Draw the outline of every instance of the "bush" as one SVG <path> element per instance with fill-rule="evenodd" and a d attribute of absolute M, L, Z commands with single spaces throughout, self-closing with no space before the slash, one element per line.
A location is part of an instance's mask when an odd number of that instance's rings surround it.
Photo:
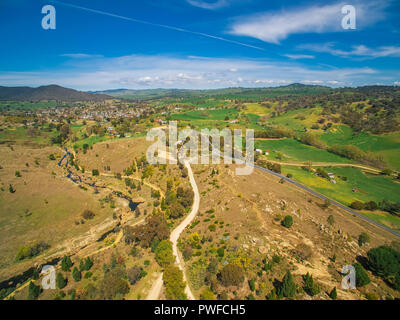
<path fill-rule="evenodd" d="M 221 281 L 224 286 L 237 286 L 241 285 L 244 280 L 244 273 L 243 269 L 239 266 L 235 264 L 230 263 L 226 265 L 225 265 L 221 271 L 220 274 L 220 279 Z"/>
<path fill-rule="evenodd" d="M 89 220 L 94 218 L 95 216 L 95 214 L 90 210 L 86 209 L 81 213 L 83 214 L 81 214 L 84 219 Z"/>
<path fill-rule="evenodd" d="M 360 247 L 366 243 L 368 243 L 370 240 L 370 238 L 368 234 L 364 232 L 363 232 L 359 235 L 358 242 L 358 243 Z"/>
<path fill-rule="evenodd" d="M 288 228 L 290 228 L 293 224 L 293 220 L 292 216 L 288 215 L 286 216 L 285 217 L 282 222 L 282 225 Z"/>
<path fill-rule="evenodd" d="M 330 298 L 334 300 L 338 299 L 337 298 L 337 291 L 335 286 L 329 294 Z"/>
<path fill-rule="evenodd" d="M 163 275 L 163 279 L 165 286 L 167 299 L 174 300 L 187 300 L 187 297 L 184 291 L 186 285 L 183 279 L 183 274 L 181 270 L 176 266 L 168 266 L 164 271 Z"/>
<path fill-rule="evenodd" d="M 205 289 L 201 292 L 200 296 L 200 300 L 215 300 L 215 296 L 213 292 L 209 289 L 207 289 L 209 288 Z"/>
<path fill-rule="evenodd" d="M 291 271 L 287 271 L 282 281 L 282 284 L 279 290 L 278 296 L 284 296 L 282 297 L 293 298 L 296 293 L 296 285 L 293 280 L 293 278 L 290 272 Z"/>
<path fill-rule="evenodd" d="M 319 293 L 320 291 L 320 289 L 318 285 L 314 283 L 313 277 L 308 272 L 304 277 L 304 281 L 305 285 L 304 290 L 305 288 L 306 293 L 310 295 L 311 296 L 313 296 Z"/>
<path fill-rule="evenodd" d="M 29 285 L 28 292 L 28 300 L 35 300 L 39 297 L 41 289 L 39 288 L 41 287 L 36 285 L 31 281 Z"/>
<path fill-rule="evenodd" d="M 59 289 L 63 289 L 66 286 L 67 282 L 67 281 L 63 276 L 61 272 L 58 272 L 56 278 L 56 284 Z"/>
<path fill-rule="evenodd" d="M 174 255 L 173 254 L 172 243 L 168 240 L 162 240 L 158 245 L 155 250 L 155 258 L 161 267 L 165 267 L 169 265 L 174 263 L 175 259 Z"/>
<path fill-rule="evenodd" d="M 92 175 L 95 176 L 99 176 L 99 170 L 97 169 L 93 169 L 92 171 Z"/>
<path fill-rule="evenodd" d="M 133 285 L 143 277 L 147 274 L 146 273 L 141 267 L 135 266 L 129 269 L 128 269 L 127 273 L 128 279 L 131 285 Z"/>
<path fill-rule="evenodd" d="M 61 267 L 62 271 L 67 272 L 69 272 L 71 267 L 72 267 L 73 264 L 69 256 L 64 256 L 61 262 Z"/>
<path fill-rule="evenodd" d="M 382 277 L 388 281 L 396 290 L 400 290 L 400 253 L 391 247 L 387 246 L 382 246 L 375 248 L 371 249 L 367 254 L 368 258 L 368 265 L 371 270 L 376 274 Z"/>
<path fill-rule="evenodd" d="M 360 201 L 356 201 L 352 202 L 350 206 L 352 206 L 350 207 L 356 210 L 361 210 L 365 208 L 364 203 L 363 203 Z"/>
<path fill-rule="evenodd" d="M 23 247 L 18 250 L 16 258 L 17 261 L 19 261 L 29 258 L 27 259 L 34 257 L 38 255 L 42 252 L 46 250 L 51 246 L 45 242 L 42 241 L 35 244 L 28 246 Z"/>
<path fill-rule="evenodd" d="M 367 273 L 360 263 L 356 263 L 352 266 L 354 266 L 356 275 L 356 286 L 358 287 L 362 287 L 370 283 L 371 282 L 369 277 Z"/>
<path fill-rule="evenodd" d="M 79 282 L 81 279 L 81 273 L 75 266 L 72 272 L 72 276 L 75 282 Z"/>

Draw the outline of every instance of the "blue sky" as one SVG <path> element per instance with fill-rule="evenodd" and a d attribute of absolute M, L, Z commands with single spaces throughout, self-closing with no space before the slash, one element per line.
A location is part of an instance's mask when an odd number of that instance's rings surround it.
<path fill-rule="evenodd" d="M 400 85 L 400 2 L 395 0 L 331 1 L 246 0 L 112 0 L 67 0 L 63 1 L 39 0 L 0 0 L 1 37 L 0 58 L 0 85 L 11 86 L 35 86 L 55 84 L 82 90 L 97 90 L 123 88 L 145 89 L 150 88 L 185 88 L 264 87 L 284 85 L 296 82 L 325 85 L 336 87 L 375 84 Z M 347 4 L 356 7 L 356 30 L 344 30 L 341 25 L 342 15 L 341 8 Z M 56 30 L 44 30 L 40 24 L 44 16 L 41 12 L 43 5 L 52 4 L 56 10 Z"/>

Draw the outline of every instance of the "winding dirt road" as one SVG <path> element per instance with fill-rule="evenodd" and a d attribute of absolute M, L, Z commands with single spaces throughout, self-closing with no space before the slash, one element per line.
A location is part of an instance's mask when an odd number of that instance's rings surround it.
<path fill-rule="evenodd" d="M 184 262 L 178 250 L 177 245 L 178 240 L 180 236 L 183 231 L 193 220 L 197 214 L 199 209 L 200 201 L 200 196 L 196 182 L 190 165 L 188 161 L 185 161 L 184 165 L 187 168 L 190 181 L 194 194 L 194 200 L 191 212 L 187 215 L 185 219 L 171 232 L 170 239 L 172 243 L 173 247 L 173 253 L 176 258 L 176 263 L 181 271 L 182 269 L 184 280 L 186 281 L 186 285 L 185 292 L 189 300 L 196 300 L 189 286 L 185 273 Z M 162 279 L 162 272 L 153 284 L 147 297 L 147 300 L 157 300 L 161 293 L 163 280 Z"/>

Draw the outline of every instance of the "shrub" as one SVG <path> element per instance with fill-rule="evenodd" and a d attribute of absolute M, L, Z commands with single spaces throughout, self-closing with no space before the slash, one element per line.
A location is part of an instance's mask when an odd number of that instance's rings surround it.
<path fill-rule="evenodd" d="M 163 276 L 163 280 L 165 285 L 166 291 L 166 295 L 167 299 L 174 300 L 187 300 L 187 297 L 184 291 L 186 285 L 183 279 L 183 274 L 181 270 L 176 266 L 168 266 L 164 271 Z"/>
<path fill-rule="evenodd" d="M 127 273 L 128 279 L 131 285 L 133 285 L 143 277 L 144 277 L 146 273 L 141 267 L 135 266 L 127 270 Z"/>
<path fill-rule="evenodd" d="M 190 260 L 193 254 L 193 251 L 191 246 L 187 245 L 184 249 L 182 253 L 183 255 L 184 260 L 186 261 Z"/>
<path fill-rule="evenodd" d="M 173 256 L 172 243 L 168 240 L 162 240 L 158 245 L 156 248 L 155 253 L 155 258 L 161 267 L 165 267 L 169 265 L 174 263 L 175 259 L 174 254 Z"/>
<path fill-rule="evenodd" d="M 28 292 L 28 300 L 35 300 L 39 297 L 41 289 L 39 288 L 41 287 L 36 285 L 31 281 L 29 285 Z"/>
<path fill-rule="evenodd" d="M 81 213 L 83 214 L 81 214 L 84 219 L 89 220 L 94 218 L 95 216 L 95 214 L 90 210 L 86 209 Z"/>
<path fill-rule="evenodd" d="M 310 295 L 311 296 L 313 296 L 319 293 L 320 291 L 320 289 L 318 285 L 314 283 L 313 277 L 308 272 L 304 277 L 304 281 L 305 285 L 304 290 L 305 288 L 306 293 Z"/>
<path fill-rule="evenodd" d="M 371 282 L 369 277 L 367 273 L 360 263 L 356 263 L 352 266 L 354 266 L 356 275 L 356 286 L 358 287 L 362 287 L 370 283 Z"/>
<path fill-rule="evenodd" d="M 284 277 L 282 281 L 282 284 L 279 290 L 278 296 L 284 296 L 282 297 L 293 298 L 296 293 L 296 285 L 293 280 L 293 278 L 289 270 L 288 270 Z"/>
<path fill-rule="evenodd" d="M 200 296 L 200 300 L 215 300 L 215 296 L 213 292 L 209 289 L 207 289 L 209 288 L 205 289 L 201 292 Z"/>
<path fill-rule="evenodd" d="M 282 222 L 282 225 L 288 228 L 290 228 L 293 224 L 293 220 L 292 216 L 288 215 L 286 216 L 285 217 Z"/>
<path fill-rule="evenodd" d="M 243 282 L 244 278 L 244 273 L 243 269 L 239 266 L 235 264 L 230 263 L 226 265 L 225 265 L 221 271 L 220 275 L 220 279 L 223 285 L 226 286 L 231 286 L 231 285 L 235 286 L 239 286 Z"/>
<path fill-rule="evenodd" d="M 360 247 L 366 243 L 368 243 L 370 240 L 370 238 L 368 234 L 364 232 L 363 232 L 359 235 L 358 242 L 358 243 Z"/>
<path fill-rule="evenodd" d="M 365 208 L 364 203 L 363 203 L 360 201 L 356 201 L 352 202 L 350 206 L 352 206 L 350 207 L 356 210 L 361 210 Z"/>
<path fill-rule="evenodd" d="M 400 253 L 391 247 L 387 246 L 382 246 L 375 248 L 371 249 L 367 254 L 368 258 L 368 265 L 371 270 L 376 274 L 382 277 L 388 281 L 396 290 L 400 290 Z"/>
<path fill-rule="evenodd" d="M 73 264 L 69 256 L 64 256 L 61 262 L 61 267 L 62 271 L 67 272 L 69 272 L 71 267 L 72 267 Z"/>
<path fill-rule="evenodd" d="M 337 298 L 337 291 L 335 286 L 329 294 L 330 298 L 334 300 L 338 299 Z"/>
<path fill-rule="evenodd" d="M 19 261 L 37 256 L 38 255 L 49 248 L 51 246 L 45 242 L 42 241 L 35 244 L 26 246 L 19 249 L 17 253 L 16 260 Z"/>
<path fill-rule="evenodd" d="M 61 272 L 58 272 L 56 278 L 56 284 L 59 289 L 63 289 L 66 286 L 67 282 L 67 281 L 63 276 Z"/>
<path fill-rule="evenodd" d="M 77 269 L 79 268 L 74 267 L 73 271 L 72 272 L 72 276 L 75 282 L 79 282 L 81 279 L 81 272 Z"/>

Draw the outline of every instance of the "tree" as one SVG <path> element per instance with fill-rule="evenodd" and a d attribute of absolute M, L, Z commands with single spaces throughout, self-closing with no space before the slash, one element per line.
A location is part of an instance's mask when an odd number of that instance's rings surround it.
<path fill-rule="evenodd" d="M 329 294 L 329 295 L 332 300 L 336 300 L 337 298 L 337 291 L 335 286 L 330 293 Z"/>
<path fill-rule="evenodd" d="M 182 253 L 183 257 L 185 261 L 190 260 L 193 254 L 193 251 L 191 246 L 189 245 L 187 245 L 184 249 Z"/>
<path fill-rule="evenodd" d="M 395 276 L 396 274 L 400 274 L 400 253 L 391 247 L 387 246 L 381 246 L 376 248 L 371 249 L 367 254 L 368 258 L 368 265 L 371 270 L 378 275 L 386 278 L 390 276 Z"/>
<path fill-rule="evenodd" d="M 327 220 L 329 225 L 332 225 L 330 226 L 334 225 L 335 221 L 333 215 L 329 215 L 328 219 Z"/>
<path fill-rule="evenodd" d="M 171 265 L 165 268 L 163 275 L 163 280 L 165 285 L 166 291 L 166 295 L 167 299 L 174 300 L 187 300 L 187 297 L 184 291 L 186 286 L 186 285 L 183 279 L 183 274 L 181 270 L 176 266 Z"/>
<path fill-rule="evenodd" d="M 355 263 L 354 265 L 356 277 L 356 286 L 358 287 L 362 287 L 370 283 L 371 282 L 369 277 L 367 273 L 360 263 Z"/>
<path fill-rule="evenodd" d="M 79 268 L 74 267 L 72 272 L 72 276 L 75 282 L 79 282 L 81 279 L 81 272 L 77 269 Z"/>
<path fill-rule="evenodd" d="M 15 193 L 16 190 L 15 190 L 11 184 L 9 184 L 9 192 L 11 193 Z"/>
<path fill-rule="evenodd" d="M 71 267 L 72 267 L 73 264 L 69 256 L 64 256 L 61 262 L 61 267 L 62 271 L 67 272 L 69 272 Z"/>
<path fill-rule="evenodd" d="M 296 285 L 293 280 L 293 278 L 289 270 L 288 270 L 284 277 L 282 281 L 282 284 L 280 288 L 278 296 L 284 296 L 282 297 L 293 298 L 296 293 Z"/>
<path fill-rule="evenodd" d="M 215 297 L 214 293 L 209 289 L 207 288 L 203 290 L 200 295 L 200 300 L 215 300 Z"/>
<path fill-rule="evenodd" d="M 92 175 L 95 176 L 99 176 L 99 170 L 97 169 L 93 169 L 92 171 Z"/>
<path fill-rule="evenodd" d="M 165 267 L 171 264 L 175 261 L 175 256 L 174 258 L 172 247 L 172 243 L 168 240 L 162 240 L 158 245 L 156 248 L 155 253 L 155 257 L 156 261 L 160 264 L 161 267 Z"/>
<path fill-rule="evenodd" d="M 81 213 L 83 214 L 81 214 L 84 219 L 89 220 L 94 218 L 95 216 L 95 214 L 90 210 L 86 209 Z"/>
<path fill-rule="evenodd" d="M 29 285 L 28 292 L 28 300 L 35 300 L 39 297 L 41 289 L 39 288 L 41 287 L 36 285 L 31 281 Z"/>
<path fill-rule="evenodd" d="M 244 280 L 244 273 L 243 269 L 239 266 L 235 264 L 231 263 L 230 263 L 226 265 L 225 265 L 221 271 L 220 274 L 220 279 L 223 285 L 226 286 L 237 286 L 241 285 Z"/>
<path fill-rule="evenodd" d="M 358 242 L 358 243 L 360 247 L 364 245 L 364 244 L 369 242 L 370 240 L 370 238 L 368 234 L 364 232 L 363 232 L 359 235 Z"/>
<path fill-rule="evenodd" d="M 314 283 L 313 276 L 308 273 L 304 276 L 304 280 L 305 286 L 304 288 L 307 293 L 311 296 L 313 296 L 319 293 L 320 291 L 320 289 L 318 285 Z"/>
<path fill-rule="evenodd" d="M 293 224 L 293 220 L 292 216 L 288 215 L 287 215 L 282 222 L 282 225 L 288 228 L 290 228 Z"/>
<path fill-rule="evenodd" d="M 364 209 L 365 206 L 363 205 L 365 204 L 360 201 L 356 201 L 352 202 L 350 206 L 352 206 L 350 207 L 356 210 L 360 210 Z"/>
<path fill-rule="evenodd" d="M 128 279 L 131 285 L 133 285 L 147 274 L 142 268 L 137 266 L 133 266 L 133 267 L 127 270 L 127 273 Z"/>
<path fill-rule="evenodd" d="M 56 278 L 56 284 L 59 289 L 63 289 L 66 286 L 67 282 L 67 281 L 63 276 L 61 272 L 58 272 Z"/>

